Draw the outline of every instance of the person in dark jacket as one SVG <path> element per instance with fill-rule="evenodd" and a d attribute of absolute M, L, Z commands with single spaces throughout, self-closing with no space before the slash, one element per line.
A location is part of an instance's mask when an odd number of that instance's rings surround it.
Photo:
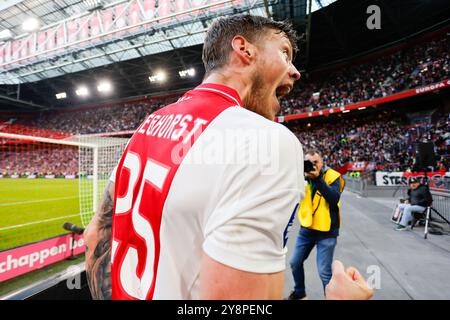
<path fill-rule="evenodd" d="M 406 203 L 399 205 L 400 209 L 404 211 L 401 219 L 395 230 L 400 231 L 404 231 L 412 219 L 413 212 L 424 212 L 427 206 L 431 205 L 432 199 L 431 194 L 427 185 L 421 184 L 419 180 L 415 178 L 411 178 L 409 182 L 410 186 L 408 193 L 408 198 Z"/>

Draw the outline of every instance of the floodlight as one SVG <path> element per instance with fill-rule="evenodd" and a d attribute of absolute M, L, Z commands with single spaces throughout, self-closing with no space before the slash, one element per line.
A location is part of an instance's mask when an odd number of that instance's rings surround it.
<path fill-rule="evenodd" d="M 30 32 L 39 29 L 39 22 L 36 18 L 32 17 L 31 17 L 27 19 L 22 23 L 22 30 Z"/>
<path fill-rule="evenodd" d="M 97 88 L 99 92 L 106 93 L 111 92 L 112 88 L 112 86 L 110 82 L 106 81 L 103 81 L 98 84 Z"/>
<path fill-rule="evenodd" d="M 7 40 L 11 38 L 12 38 L 12 33 L 10 29 L 5 29 L 1 31 L 0 32 L 0 40 Z"/>
<path fill-rule="evenodd" d="M 65 99 L 67 96 L 66 92 L 60 92 L 62 93 L 57 93 L 56 95 L 56 99 Z"/>
<path fill-rule="evenodd" d="M 86 96 L 90 93 L 89 92 L 87 88 L 83 86 L 84 87 L 80 87 L 76 90 L 76 94 L 79 96 Z"/>
<path fill-rule="evenodd" d="M 166 73 L 162 71 L 158 71 L 155 75 L 149 77 L 150 82 L 164 82 L 167 78 L 167 77 Z"/>
<path fill-rule="evenodd" d="M 193 68 L 188 69 L 179 71 L 179 74 L 181 78 L 191 77 L 195 76 L 195 69 Z"/>

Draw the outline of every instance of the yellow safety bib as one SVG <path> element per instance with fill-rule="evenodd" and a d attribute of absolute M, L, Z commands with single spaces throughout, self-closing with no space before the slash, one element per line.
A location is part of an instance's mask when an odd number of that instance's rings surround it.
<path fill-rule="evenodd" d="M 329 204 L 317 189 L 313 199 L 311 196 L 311 190 L 309 184 L 306 184 L 305 189 L 305 198 L 300 202 L 299 215 L 299 219 L 302 226 L 311 229 L 325 232 L 330 231 L 331 225 L 331 218 Z M 329 185 L 333 184 L 338 179 L 340 179 L 340 192 L 342 193 L 345 183 L 340 173 L 332 169 L 328 168 L 324 174 L 323 178 L 326 184 Z M 339 226 L 341 221 L 340 212 L 340 201 L 338 202 L 339 216 Z"/>

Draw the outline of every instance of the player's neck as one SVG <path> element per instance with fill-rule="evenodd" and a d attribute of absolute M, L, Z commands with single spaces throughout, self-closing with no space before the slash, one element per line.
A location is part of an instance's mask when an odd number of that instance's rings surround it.
<path fill-rule="evenodd" d="M 235 89 L 239 96 L 241 101 L 246 101 L 247 96 L 251 94 L 251 87 L 252 85 L 250 81 L 241 73 L 221 71 L 216 71 L 207 76 L 203 81 L 203 83 L 210 83 L 222 85 Z"/>

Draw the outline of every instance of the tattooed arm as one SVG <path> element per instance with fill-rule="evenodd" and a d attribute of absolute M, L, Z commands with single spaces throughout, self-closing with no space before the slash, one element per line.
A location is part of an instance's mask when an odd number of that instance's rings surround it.
<path fill-rule="evenodd" d="M 86 244 L 86 272 L 89 286 L 93 299 L 98 300 L 111 300 L 111 294 L 110 259 L 110 240 L 114 199 L 114 182 L 109 181 L 104 193 L 99 207 L 92 220 L 87 227 L 84 233 L 84 237 Z"/>

